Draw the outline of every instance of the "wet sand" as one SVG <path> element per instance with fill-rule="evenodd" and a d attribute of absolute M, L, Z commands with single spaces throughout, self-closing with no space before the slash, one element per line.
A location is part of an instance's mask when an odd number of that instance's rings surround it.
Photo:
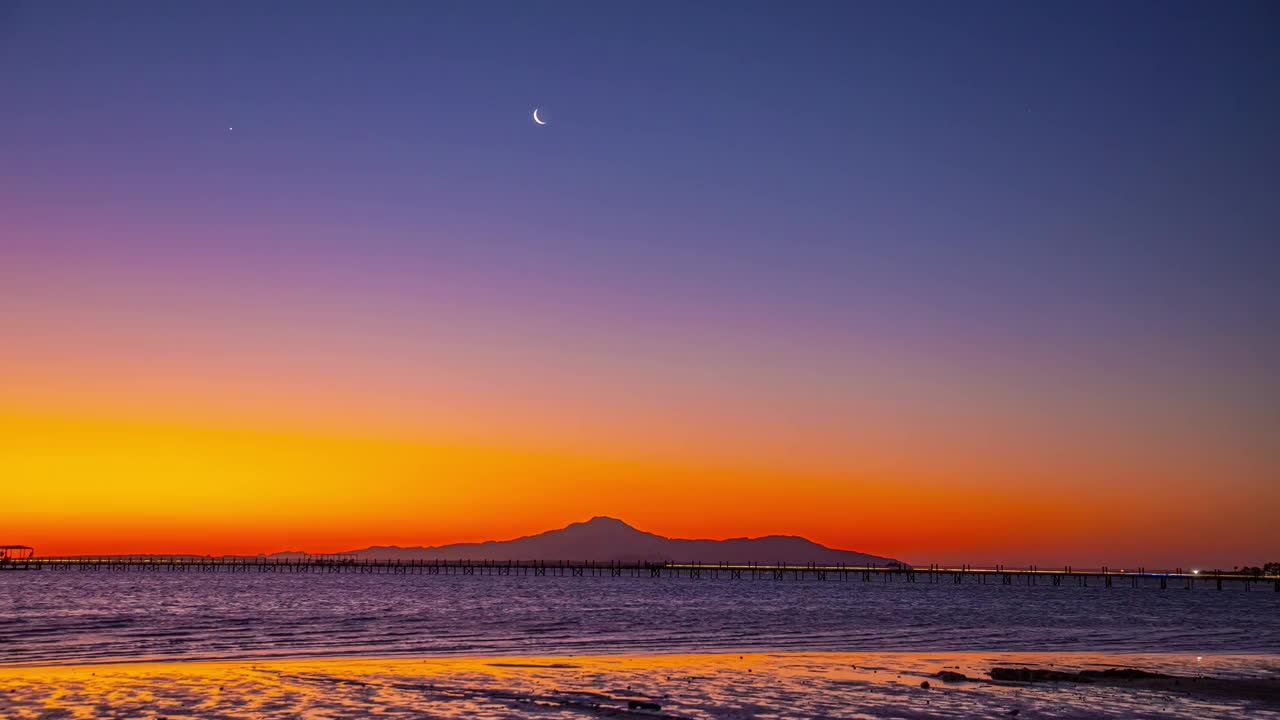
<path fill-rule="evenodd" d="M 460 658 L 342 658 L 228 662 L 149 663 L 0 668 L 0 717 L 18 719 L 246 720 L 391 718 L 652 717 L 685 718 L 1198 718 L 1227 717 L 1280 718 L 1280 656 L 1111 655 L 1058 653 L 737 653 L 706 655 Z M 1176 678 L 1029 683 L 993 682 L 986 675 L 995 666 L 1046 668 L 1065 671 L 1130 667 L 1180 676 Z M 945 682 L 935 675 L 944 669 L 965 674 L 971 681 Z"/>

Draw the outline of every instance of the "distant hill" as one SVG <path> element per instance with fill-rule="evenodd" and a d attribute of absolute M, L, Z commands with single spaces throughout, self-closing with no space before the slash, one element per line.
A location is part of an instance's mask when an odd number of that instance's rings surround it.
<path fill-rule="evenodd" d="M 574 523 L 564 528 L 506 541 L 455 544 L 432 547 L 376 546 L 349 552 L 357 557 L 384 560 L 565 560 L 603 562 L 617 561 L 769 563 L 872 564 L 882 565 L 899 561 L 854 551 L 829 548 L 798 536 L 773 536 L 719 540 L 673 539 L 639 530 L 618 519 L 596 516 L 587 522 Z"/>

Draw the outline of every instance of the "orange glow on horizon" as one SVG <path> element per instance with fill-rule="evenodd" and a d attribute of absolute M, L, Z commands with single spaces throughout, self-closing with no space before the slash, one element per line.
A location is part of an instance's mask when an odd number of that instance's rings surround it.
<path fill-rule="evenodd" d="M 994 355 L 979 347 L 936 357 L 921 345 L 777 335 L 761 339 L 740 328 L 634 322 L 622 328 L 540 312 L 514 316 L 482 305 L 407 313 L 397 297 L 326 289 L 183 287 L 142 265 L 123 284 L 70 275 L 59 282 L 94 290 L 49 297 L 19 284 L 17 312 L 0 316 L 0 337 L 24 340 L 0 345 L 0 479 L 6 487 L 1 541 L 33 545 L 40 554 L 336 552 L 376 545 L 413 546 L 514 538 L 604 514 L 668 537 L 720 538 L 782 534 L 917 563 L 1207 566 L 1266 563 L 1277 538 L 1267 513 L 1280 497 L 1273 470 L 1280 466 L 1249 382 L 1233 385 L 1186 373 L 1167 378 L 1132 367 L 1115 374 L 1057 367 L 1045 358 Z"/>
<path fill-rule="evenodd" d="M 686 458 L 630 457 L 538 450 L 514 438 L 504 446 L 422 442 L 315 431 L 301 432 L 11 413 L 0 415 L 0 473 L 6 480 L 6 540 L 34 545 L 41 555 L 154 553 L 251 554 L 289 550 L 336 552 L 376 545 L 430 545 L 509 538 L 552 529 L 599 514 L 621 518 L 641 529 L 673 537 L 722 538 L 796 533 L 827 545 L 894 557 L 913 562 L 1070 562 L 1081 565 L 1141 558 L 1143 549 L 1161 544 L 1194 553 L 1199 542 L 1187 542 L 1178 522 L 1197 521 L 1194 506 L 1163 507 L 1164 519 L 1133 513 L 1141 494 L 1115 493 L 1104 503 L 1053 487 L 1050 477 L 1014 493 L 1018 478 L 991 475 L 983 484 L 950 485 L 947 470 L 923 464 L 891 470 L 887 458 L 866 460 L 882 472 L 864 476 L 781 466 L 762 469 L 690 462 Z M 1131 551 L 1119 544 L 1140 531 L 1143 546 Z"/>

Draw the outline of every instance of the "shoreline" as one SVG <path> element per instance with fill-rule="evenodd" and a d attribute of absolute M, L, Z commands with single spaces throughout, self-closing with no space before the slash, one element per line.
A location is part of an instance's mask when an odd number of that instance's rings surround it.
<path fill-rule="evenodd" d="M 696 654 L 491 655 L 468 657 L 332 657 L 297 659 L 204 660 L 0 667 L 0 715 L 26 720 L 52 707 L 97 717 L 158 717 L 181 720 L 209 717 L 282 719 L 314 714 L 330 718 L 421 717 L 635 716 L 696 718 L 855 717 L 1168 717 L 1280 717 L 1280 653 L 1201 656 L 1151 653 L 760 652 Z M 985 674 L 994 667 L 1029 667 L 1068 671 L 1125 667 L 1180 676 L 1087 682 L 997 682 Z M 944 670 L 969 676 L 965 682 L 945 682 L 936 675 Z"/>
<path fill-rule="evenodd" d="M 8 671 L 63 668 L 194 665 L 225 664 L 231 665 L 304 662 L 383 661 L 472 661 L 486 659 L 548 659 L 582 658 L 597 659 L 626 658 L 665 658 L 735 656 L 847 656 L 858 655 L 882 657 L 947 656 L 996 658 L 1005 656 L 1035 658 L 1075 659 L 1098 658 L 1199 658 L 1276 659 L 1280 663 L 1280 651 L 1246 650 L 1227 652 L 1211 650 L 1180 650 L 1169 652 L 1157 652 L 1149 650 L 1114 650 L 1019 651 L 934 649 L 886 650 L 803 650 L 744 647 L 738 648 L 713 648 L 703 652 L 676 650 L 665 652 L 648 650 L 609 652 L 606 648 L 587 653 L 558 652 L 527 653 L 447 653 L 395 652 L 369 653 L 336 651 L 205 657 L 195 656 L 144 657 L 140 658 L 114 657 L 97 660 L 76 659 L 6 663 L 0 660 L 0 675 Z"/>
<path fill-rule="evenodd" d="M 135 668 L 184 666 L 231 666 L 281 664 L 342 664 L 439 662 L 445 664 L 490 661 L 528 661 L 540 666 L 568 659 L 588 661 L 607 661 L 621 659 L 679 660 L 688 658 L 745 657 L 770 657 L 843 658 L 852 657 L 885 658 L 983 658 L 999 662 L 1003 658 L 1051 659 L 1056 662 L 1043 664 L 1047 667 L 1085 668 L 1092 667 L 1129 667 L 1144 669 L 1132 664 L 1099 663 L 1103 659 L 1154 660 L 1162 666 L 1172 658 L 1189 662 L 1197 657 L 1214 661 L 1275 659 L 1280 674 L 1280 648 L 1275 652 L 1256 651 L 1224 652 L 1179 650 L 1175 652 L 1083 650 L 1055 651 L 928 650 L 883 651 L 879 650 L 851 651 L 762 649 L 718 650 L 704 652 L 631 652 L 470 654 L 466 653 L 302 653 L 298 654 L 222 657 L 114 658 L 93 662 L 78 661 L 62 662 L 0 663 L 0 677 L 13 672 L 44 669 Z"/>

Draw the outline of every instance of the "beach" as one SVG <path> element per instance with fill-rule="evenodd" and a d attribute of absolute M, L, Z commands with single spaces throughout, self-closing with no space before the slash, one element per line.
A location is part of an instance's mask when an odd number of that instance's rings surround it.
<path fill-rule="evenodd" d="M 661 655 L 339 658 L 61 665 L 0 668 L 0 717 L 17 720 L 88 718 L 119 720 L 246 720 L 394 718 L 651 717 L 711 719 L 782 718 L 1188 718 L 1229 717 L 1280 718 L 1280 655 L 1215 656 L 1069 653 L 784 653 Z M 1028 667 L 1068 671 L 1125 667 L 1169 674 L 1178 678 L 1024 683 L 990 681 L 988 671 L 994 667 Z M 969 681 L 945 682 L 936 675 L 943 670 L 962 673 Z"/>

